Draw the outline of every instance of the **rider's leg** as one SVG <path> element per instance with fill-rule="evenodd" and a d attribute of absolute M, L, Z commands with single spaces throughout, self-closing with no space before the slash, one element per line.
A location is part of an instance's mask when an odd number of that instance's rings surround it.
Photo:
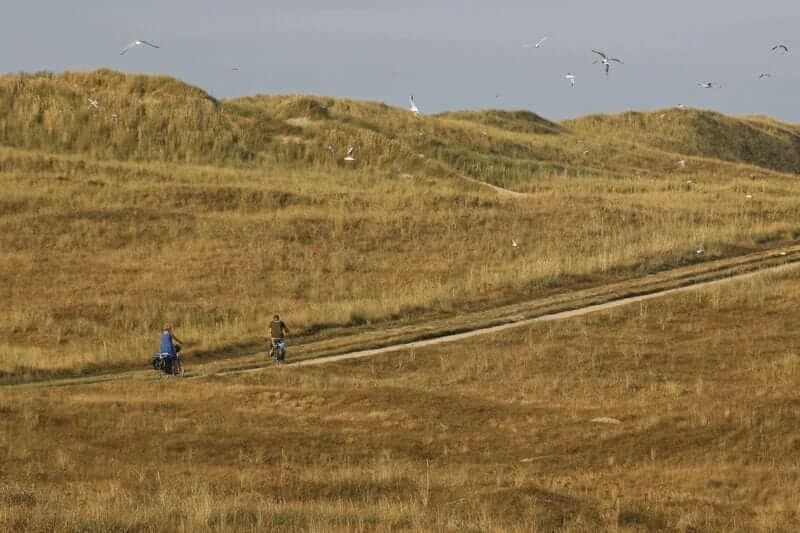
<path fill-rule="evenodd" d="M 276 343 L 276 347 L 277 353 L 276 351 L 276 356 L 279 362 L 283 363 L 285 359 L 285 344 L 283 344 L 283 339 L 278 339 Z M 282 343 L 282 346 L 278 344 L 278 343 Z"/>

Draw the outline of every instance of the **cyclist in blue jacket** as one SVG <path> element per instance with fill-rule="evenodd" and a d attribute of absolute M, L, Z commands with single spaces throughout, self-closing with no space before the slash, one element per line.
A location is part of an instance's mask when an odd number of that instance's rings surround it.
<path fill-rule="evenodd" d="M 172 333 L 170 324 L 165 324 L 161 333 L 161 343 L 160 352 L 171 356 L 175 356 L 180 352 L 182 341 Z"/>

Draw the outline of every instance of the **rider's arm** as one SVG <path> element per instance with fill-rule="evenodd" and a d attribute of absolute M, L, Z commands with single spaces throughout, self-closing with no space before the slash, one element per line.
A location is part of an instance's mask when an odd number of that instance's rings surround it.
<path fill-rule="evenodd" d="M 177 342 L 179 344 L 183 344 L 183 342 L 179 339 L 173 333 L 172 336 L 173 342 Z"/>

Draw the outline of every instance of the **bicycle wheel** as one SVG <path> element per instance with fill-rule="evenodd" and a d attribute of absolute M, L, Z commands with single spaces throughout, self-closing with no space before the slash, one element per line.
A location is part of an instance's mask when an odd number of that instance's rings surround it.
<path fill-rule="evenodd" d="M 172 368 L 172 374 L 176 376 L 183 376 L 184 374 L 184 368 L 182 364 L 181 358 L 179 356 L 173 361 Z"/>

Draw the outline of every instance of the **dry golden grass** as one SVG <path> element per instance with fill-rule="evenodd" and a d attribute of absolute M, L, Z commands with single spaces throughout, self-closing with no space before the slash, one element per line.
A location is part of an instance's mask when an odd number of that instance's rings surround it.
<path fill-rule="evenodd" d="M 271 312 L 279 309 L 297 334 L 310 334 L 331 326 L 363 324 L 517 300 L 611 276 L 630 275 L 698 260 L 694 250 L 703 243 L 707 259 L 796 238 L 800 216 L 794 197 L 800 187 L 793 179 L 780 176 L 755 181 L 709 175 L 687 189 L 681 175 L 569 178 L 555 175 L 532 182 L 527 198 L 506 198 L 454 178 L 398 178 L 343 169 L 317 173 L 304 169 L 243 170 L 179 165 L 100 162 L 0 149 L 0 241 L 4 315 L 0 323 L 3 342 L 0 372 L 22 376 L 43 371 L 86 371 L 144 364 L 155 347 L 158 330 L 164 321 L 174 322 L 178 336 L 189 342 L 189 355 L 230 353 L 236 346 L 260 347 Z M 512 249 L 511 238 L 522 244 Z"/>
<path fill-rule="evenodd" d="M 796 127 L 762 118 L 733 118 L 689 109 L 588 118 L 556 124 L 524 111 L 475 111 L 414 118 L 408 111 L 378 103 L 304 95 L 258 96 L 218 102 L 201 90 L 168 77 L 99 72 L 0 76 L 0 291 L 0 376 L 15 379 L 143 365 L 156 346 L 155 337 L 163 321 L 174 322 L 179 336 L 189 341 L 188 355 L 216 356 L 254 351 L 263 344 L 268 317 L 279 310 L 299 336 L 324 335 L 331 326 L 356 326 L 495 305 L 622 276 L 629 276 L 796 239 L 800 229 L 792 138 Z M 527 193 L 523 198 L 506 198 L 457 178 L 461 174 Z M 348 144 L 356 148 L 357 160 L 350 165 L 341 159 Z M 89 95 L 99 99 L 100 110 L 88 105 Z M 700 259 L 694 252 L 701 243 L 707 253 Z"/>
<path fill-rule="evenodd" d="M 800 278 L 795 274 L 782 277 L 766 276 L 553 323 L 543 323 L 498 336 L 320 367 L 272 369 L 243 377 L 108 384 L 69 388 L 5 388 L 0 394 L 0 528 L 11 530 L 149 531 L 397 531 L 793 531 L 800 520 L 796 427 L 800 411 L 795 388 L 800 370 L 799 318 Z M 600 416 L 618 419 L 620 424 L 591 423 Z"/>

